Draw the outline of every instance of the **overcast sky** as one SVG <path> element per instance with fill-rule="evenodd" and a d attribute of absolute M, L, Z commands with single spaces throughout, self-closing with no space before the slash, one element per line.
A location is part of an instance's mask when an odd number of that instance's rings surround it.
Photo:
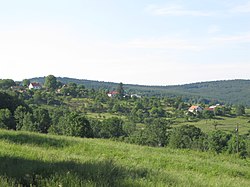
<path fill-rule="evenodd" d="M 250 79 L 250 0 L 152 0 L 0 0 L 0 78 L 8 78 L 19 80 L 52 74 L 56 76 L 84 79 L 150 85 L 169 85 L 216 80 L 239 79 Z"/>

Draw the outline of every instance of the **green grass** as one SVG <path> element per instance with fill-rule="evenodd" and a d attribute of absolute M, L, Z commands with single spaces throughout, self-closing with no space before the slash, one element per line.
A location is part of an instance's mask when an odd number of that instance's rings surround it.
<path fill-rule="evenodd" d="M 232 156 L 224 155 L 216 155 L 212 153 L 206 153 L 187 150 L 175 150 L 167 148 L 156 148 L 133 145 L 120 142 L 114 142 L 109 140 L 95 139 L 85 139 L 37 134 L 33 133 L 20 132 L 0 130 L 0 182 L 1 186 L 16 186 L 19 184 L 26 186 L 122 186 L 223 186 L 250 186 L 250 163 L 248 159 L 244 160 Z"/>
<path fill-rule="evenodd" d="M 99 119 L 101 120 L 114 117 L 118 117 L 126 121 L 127 120 L 126 116 L 117 114 L 105 113 L 97 113 L 87 112 L 86 116 L 89 117 Z"/>
<path fill-rule="evenodd" d="M 214 119 L 209 120 L 204 119 L 197 121 L 191 122 L 187 122 L 187 121 L 183 119 L 179 120 L 176 121 L 174 126 L 185 125 L 183 124 L 193 125 L 200 128 L 203 131 L 207 133 L 208 133 L 215 130 L 215 125 L 214 127 L 215 122 L 217 124 L 216 128 L 217 130 L 221 130 L 227 132 L 231 132 L 231 133 L 235 131 L 236 125 L 240 126 L 239 127 L 239 133 L 242 134 L 247 134 L 250 129 L 250 124 L 249 122 L 250 118 L 247 116 L 243 116 L 241 117 L 218 117 Z"/>

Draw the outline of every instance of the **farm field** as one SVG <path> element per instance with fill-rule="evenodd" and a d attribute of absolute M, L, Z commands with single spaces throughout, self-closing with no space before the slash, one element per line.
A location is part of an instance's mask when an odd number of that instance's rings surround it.
<path fill-rule="evenodd" d="M 207 152 L 199 152 L 188 150 L 176 150 L 168 148 L 157 148 L 133 145 L 109 140 L 99 139 L 90 139 L 47 135 L 18 131 L 20 132 L 0 130 L 0 180 L 1 186 L 15 186 L 19 185 L 32 186 L 242 186 L 250 186 L 250 163 L 249 159 L 240 159 L 233 155 L 219 155 Z"/>

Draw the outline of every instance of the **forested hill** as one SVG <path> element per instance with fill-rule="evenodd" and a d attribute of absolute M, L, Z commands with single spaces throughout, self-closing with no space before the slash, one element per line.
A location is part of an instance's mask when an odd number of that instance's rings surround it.
<path fill-rule="evenodd" d="M 142 85 L 124 84 L 125 90 L 129 93 L 135 93 L 143 95 L 152 96 L 182 96 L 183 99 L 195 102 L 207 102 L 207 100 L 212 100 L 219 101 L 231 104 L 242 104 L 250 106 L 250 80 L 226 80 L 222 81 L 201 82 L 181 85 L 169 86 L 148 86 Z M 118 83 L 98 81 L 87 80 L 61 77 L 57 77 L 57 80 L 63 83 L 67 83 L 72 82 L 79 84 L 83 84 L 87 88 L 100 89 L 111 90 L 115 90 L 118 84 Z M 44 77 L 34 78 L 29 80 L 44 83 Z"/>

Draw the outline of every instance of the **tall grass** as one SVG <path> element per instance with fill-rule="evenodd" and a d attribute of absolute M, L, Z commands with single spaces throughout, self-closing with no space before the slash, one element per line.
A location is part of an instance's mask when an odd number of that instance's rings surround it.
<path fill-rule="evenodd" d="M 167 148 L 156 148 L 126 144 L 121 142 L 114 142 L 109 140 L 93 139 L 85 139 L 37 134 L 33 133 L 19 132 L 0 130 L 0 182 L 1 186 L 97 186 L 250 186 L 250 163 L 248 159 L 244 160 L 228 155 L 216 155 L 212 153 L 206 153 L 187 150 L 175 150 Z"/>

